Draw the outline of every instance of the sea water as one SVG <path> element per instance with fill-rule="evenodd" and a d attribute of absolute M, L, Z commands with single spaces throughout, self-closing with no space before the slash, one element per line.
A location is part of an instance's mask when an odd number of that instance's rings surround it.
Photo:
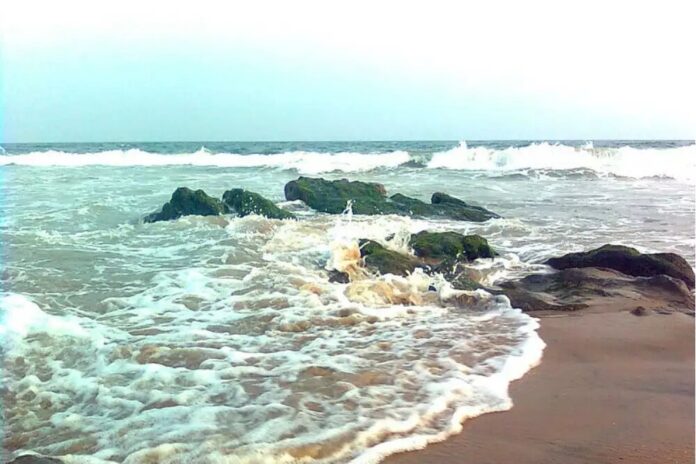
<path fill-rule="evenodd" d="M 541 361 L 544 346 L 533 318 L 510 306 L 508 299 L 477 292 L 467 307 L 443 279 L 418 273 L 405 277 L 371 275 L 360 266 L 357 239 L 368 238 L 408 254 L 408 235 L 426 229 L 481 234 L 500 254 L 499 258 L 472 263 L 472 274 L 485 284 L 550 270 L 541 263 L 549 257 L 611 243 L 631 245 L 642 251 L 680 253 L 694 266 L 694 183 L 696 179 L 696 146 L 693 141 L 497 142 L 164 143 L 4 145 L 0 153 L 0 231 L 2 258 L 0 306 L 3 459 L 30 452 L 64 457 L 66 462 L 171 463 L 374 463 L 395 452 L 420 448 L 456 433 L 465 419 L 513 407 L 507 386 Z M 442 191 L 499 213 L 503 218 L 477 223 L 386 216 L 326 215 L 283 198 L 283 185 L 301 175 L 381 182 L 388 189 L 427 201 L 433 192 Z M 257 216 L 185 217 L 175 221 L 145 224 L 141 217 L 159 208 L 178 186 L 201 188 L 215 197 L 236 186 L 252 190 L 294 211 L 300 220 L 272 220 Z M 355 279 L 350 284 L 329 283 L 327 269 L 350 271 Z"/>

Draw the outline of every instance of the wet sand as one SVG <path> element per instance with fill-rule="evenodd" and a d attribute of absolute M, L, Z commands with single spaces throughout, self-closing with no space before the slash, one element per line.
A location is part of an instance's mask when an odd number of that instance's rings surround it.
<path fill-rule="evenodd" d="M 389 464 L 457 463 L 468 464 L 545 464 L 658 463 L 694 463 L 694 318 L 683 314 L 635 316 L 627 312 L 593 312 L 559 314 L 539 314 L 541 321 L 540 335 L 547 344 L 542 363 L 510 387 L 515 406 L 510 411 L 485 415 L 465 423 L 463 432 L 442 443 L 430 445 L 425 450 L 395 455 L 383 461 Z"/>

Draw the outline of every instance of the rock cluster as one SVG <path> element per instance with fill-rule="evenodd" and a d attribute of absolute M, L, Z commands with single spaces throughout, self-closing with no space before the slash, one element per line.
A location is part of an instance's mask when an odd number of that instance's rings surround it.
<path fill-rule="evenodd" d="M 640 314 L 678 310 L 693 310 L 694 271 L 685 259 L 673 253 L 644 254 L 631 247 L 608 244 L 599 248 L 548 259 L 545 263 L 559 272 L 531 275 L 516 281 L 502 282 L 499 287 L 485 289 L 492 293 L 506 295 L 514 306 L 526 311 L 549 310 L 572 311 L 602 304 L 619 306 L 640 300 Z M 316 211 L 339 215 L 350 205 L 353 213 L 364 215 L 391 214 L 479 222 L 501 217 L 487 209 L 469 204 L 445 193 L 435 192 L 428 203 L 397 193 L 388 197 L 384 186 L 377 183 L 304 177 L 300 177 L 285 184 L 285 198 L 290 201 L 300 200 Z M 469 275 L 467 264 L 479 258 L 494 258 L 496 253 L 484 238 L 478 235 L 465 235 L 452 231 L 423 231 L 410 236 L 409 245 L 413 253 L 400 253 L 371 240 L 360 240 L 360 253 L 364 266 L 374 274 L 390 274 L 404 276 L 421 269 L 428 274 L 440 274 L 457 290 L 475 290 L 483 287 Z M 255 214 L 274 219 L 292 219 L 296 216 L 257 193 L 238 188 L 227 190 L 219 200 L 202 191 L 179 187 L 160 211 L 146 216 L 145 222 L 172 220 L 187 215 L 211 216 L 232 213 L 240 217 Z M 349 275 L 333 270 L 329 277 L 332 282 L 349 283 Z"/>
<path fill-rule="evenodd" d="M 169 202 L 165 203 L 160 211 L 146 215 L 143 222 L 151 222 L 166 221 L 189 215 L 210 216 L 215 216 L 228 213 L 234 213 L 241 217 L 252 214 L 256 214 L 274 219 L 285 219 L 296 218 L 293 213 L 277 206 L 271 201 L 257 193 L 238 188 L 229 190 L 223 193 L 222 200 L 207 195 L 202 189 L 194 191 L 186 187 L 180 187 L 175 190 Z"/>

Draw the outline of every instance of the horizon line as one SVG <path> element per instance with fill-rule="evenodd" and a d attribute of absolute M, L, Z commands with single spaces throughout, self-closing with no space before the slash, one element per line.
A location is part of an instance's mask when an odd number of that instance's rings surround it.
<path fill-rule="evenodd" d="M 692 142 L 696 143 L 696 139 L 690 138 L 508 138 L 492 139 L 460 138 L 458 139 L 392 139 L 378 140 L 360 139 L 292 140 L 124 140 L 78 141 L 18 142 L 6 142 L 0 141 L 0 145 L 33 145 L 88 144 L 144 144 L 167 143 L 382 143 L 405 142 L 517 142 L 525 141 L 532 142 L 601 142 L 605 141 L 648 142 Z"/>

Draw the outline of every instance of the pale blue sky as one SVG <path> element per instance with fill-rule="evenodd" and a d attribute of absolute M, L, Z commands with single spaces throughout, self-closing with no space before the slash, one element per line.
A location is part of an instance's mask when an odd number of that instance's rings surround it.
<path fill-rule="evenodd" d="M 205 1 L 190 5 L 152 1 L 147 8 L 130 1 L 105 9 L 80 0 L 51 7 L 50 2 L 11 3 L 2 23 L 2 142 L 217 140 L 331 140 L 593 138 L 693 138 L 696 134 L 694 118 L 694 65 L 687 48 L 696 41 L 689 19 L 694 7 L 687 2 L 665 2 L 646 10 L 621 2 L 609 9 L 601 3 L 583 2 L 584 7 L 559 9 L 554 2 L 532 2 L 522 8 L 508 1 L 487 6 L 440 2 L 418 4 L 386 2 L 378 7 L 359 1 L 340 6 L 302 0 L 289 7 L 280 2 L 263 2 L 253 7 Z"/>

